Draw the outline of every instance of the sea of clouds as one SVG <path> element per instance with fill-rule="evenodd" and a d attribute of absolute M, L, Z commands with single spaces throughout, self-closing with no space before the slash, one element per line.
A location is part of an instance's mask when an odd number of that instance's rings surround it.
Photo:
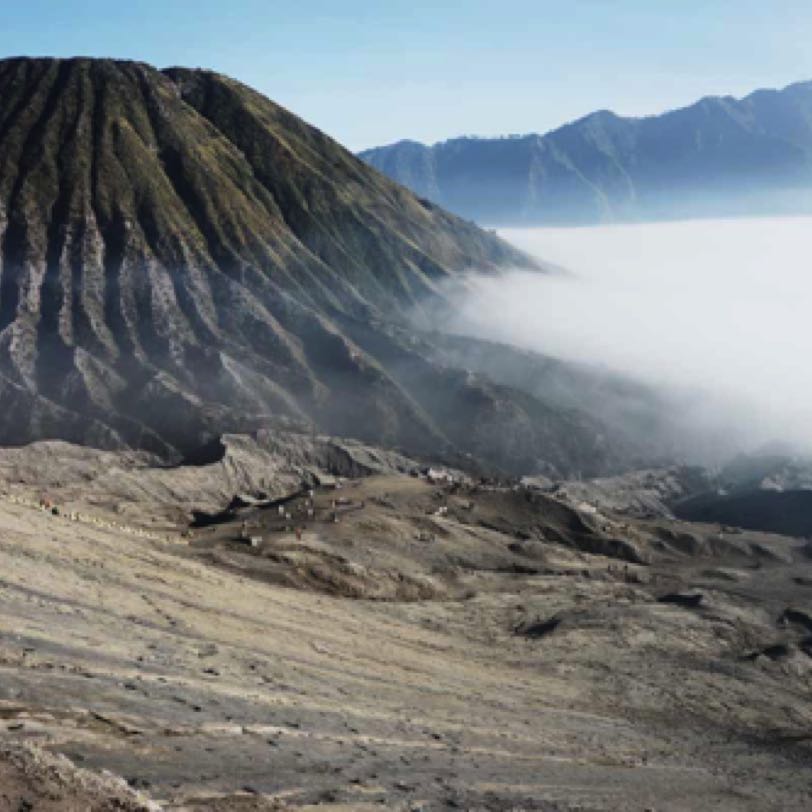
<path fill-rule="evenodd" d="M 727 434 L 743 450 L 756 450 L 764 443 L 787 441 L 804 450 L 812 447 L 812 217 L 692 221 L 576 228 L 502 230 L 503 237 L 532 255 L 566 269 L 567 273 L 547 275 L 516 271 L 500 277 L 471 275 L 465 296 L 456 298 L 451 328 L 568 359 L 604 365 L 676 394 L 686 421 L 694 421 L 703 436 Z"/>

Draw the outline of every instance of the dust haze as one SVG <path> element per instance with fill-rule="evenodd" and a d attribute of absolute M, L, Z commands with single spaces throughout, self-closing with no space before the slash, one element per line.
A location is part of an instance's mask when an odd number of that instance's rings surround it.
<path fill-rule="evenodd" d="M 500 233 L 515 245 L 544 260 L 567 269 L 569 274 L 547 275 L 514 272 L 500 278 L 472 275 L 467 293 L 455 300 L 459 307 L 449 319 L 449 329 L 513 344 L 564 359 L 603 365 L 653 385 L 675 405 L 680 423 L 694 430 L 695 451 L 710 442 L 729 451 L 754 451 L 770 443 L 789 443 L 795 450 L 808 452 L 812 444 L 812 365 L 809 360 L 811 295 L 812 217 L 715 220 L 580 228 L 505 230 Z"/>

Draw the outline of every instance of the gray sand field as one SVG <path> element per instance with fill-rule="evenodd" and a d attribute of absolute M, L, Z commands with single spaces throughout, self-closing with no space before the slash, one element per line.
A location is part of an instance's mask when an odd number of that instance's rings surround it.
<path fill-rule="evenodd" d="M 812 806 L 812 566 L 801 541 L 658 520 L 647 522 L 577 512 L 571 507 L 521 491 L 444 485 L 392 472 L 347 482 L 340 492 L 318 488 L 301 539 L 284 529 L 277 507 L 242 508 L 224 522 L 189 531 L 136 489 L 122 496 L 121 482 L 156 476 L 148 472 L 110 473 L 110 460 L 80 475 L 56 450 L 42 479 L 59 514 L 37 507 L 43 492 L 18 457 L 5 465 L 0 510 L 0 743 L 0 809 L 142 809 L 147 808 L 236 811 L 301 807 L 426 809 L 801 810 Z M 305 514 L 306 495 L 286 504 L 293 517 Z M 258 539 L 254 548 L 239 538 L 247 533 Z"/>

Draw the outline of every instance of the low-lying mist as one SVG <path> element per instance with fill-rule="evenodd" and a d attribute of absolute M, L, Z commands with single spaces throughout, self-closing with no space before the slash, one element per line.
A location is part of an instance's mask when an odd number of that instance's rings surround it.
<path fill-rule="evenodd" d="M 812 306 L 812 218 L 794 218 L 721 220 L 581 228 L 502 230 L 504 238 L 535 256 L 569 270 L 570 274 L 544 275 L 516 271 L 501 277 L 471 275 L 465 294 L 455 294 L 455 309 L 447 329 L 507 343 L 564 359 L 609 367 L 653 386 L 672 404 L 685 458 L 712 457 L 737 451 L 754 451 L 771 442 L 791 443 L 798 452 L 812 449 L 812 332 L 809 325 Z"/>

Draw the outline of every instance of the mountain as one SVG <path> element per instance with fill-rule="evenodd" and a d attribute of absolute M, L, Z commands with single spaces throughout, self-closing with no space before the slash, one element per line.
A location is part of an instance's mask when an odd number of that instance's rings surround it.
<path fill-rule="evenodd" d="M 495 273 L 502 265 L 539 267 L 505 242 L 417 197 L 374 171 L 322 133 L 243 84 L 212 72 L 178 69 L 160 71 L 141 63 L 85 59 L 19 59 L 0 61 L 0 444 L 19 444 L 43 438 L 59 438 L 104 448 L 137 447 L 174 459 L 193 456 L 220 434 L 289 426 L 354 437 L 436 458 L 459 458 L 461 454 L 514 473 L 548 466 L 561 471 L 599 471 L 617 457 L 601 421 L 433 359 L 409 325 L 407 314 L 428 298 L 444 296 L 443 282 L 469 267 Z"/>
<path fill-rule="evenodd" d="M 709 97 L 685 108 L 646 118 L 626 118 L 601 110 L 546 134 L 492 139 L 458 138 L 431 146 L 406 141 L 361 152 L 361 159 L 418 194 L 465 217 L 490 225 L 575 224 L 728 215 L 812 212 L 812 81 L 779 90 L 760 90 L 740 100 L 729 97 Z"/>

